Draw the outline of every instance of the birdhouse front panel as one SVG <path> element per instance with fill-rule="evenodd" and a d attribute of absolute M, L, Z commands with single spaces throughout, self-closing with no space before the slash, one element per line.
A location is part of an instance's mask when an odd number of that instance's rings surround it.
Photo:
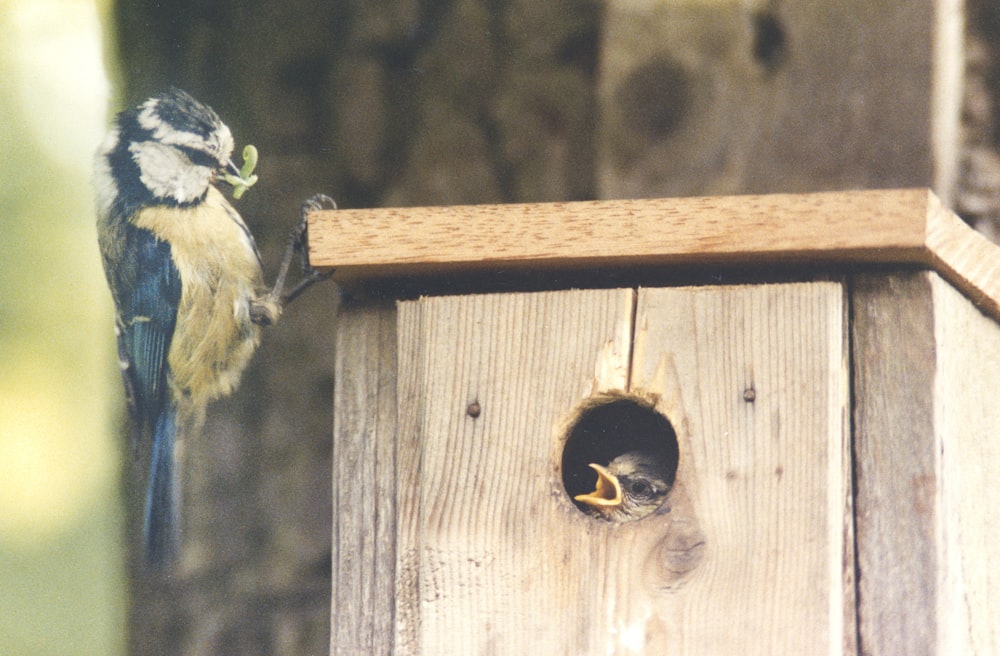
<path fill-rule="evenodd" d="M 844 286 L 836 281 L 771 285 L 565 291 L 424 298 L 397 304 L 395 377 L 380 384 L 395 384 L 397 435 L 395 459 L 396 538 L 394 652 L 421 654 L 520 653 L 838 653 L 852 638 L 853 599 L 846 413 L 848 394 Z M 388 401 L 388 394 L 371 387 L 354 398 Z"/>

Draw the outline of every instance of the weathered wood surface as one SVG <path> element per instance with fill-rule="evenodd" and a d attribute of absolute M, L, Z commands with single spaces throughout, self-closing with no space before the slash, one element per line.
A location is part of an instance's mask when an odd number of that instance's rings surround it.
<path fill-rule="evenodd" d="M 857 538 L 859 571 L 859 634 L 863 653 L 875 656 L 898 654 L 983 654 L 1000 652 L 1000 540 L 1000 513 L 990 497 L 991 484 L 1000 478 L 1000 406 L 994 400 L 1000 381 L 1000 327 L 933 273 L 858 276 L 854 283 L 853 310 Z"/>
<path fill-rule="evenodd" d="M 843 286 L 831 283 L 651 290 L 608 290 L 429 298 L 400 304 L 398 337 L 398 571 L 395 654 L 534 653 L 839 653 L 853 637 L 852 610 L 848 468 L 845 447 L 847 391 Z M 653 397 L 677 430 L 681 454 L 676 484 L 663 511 L 636 522 L 613 526 L 582 515 L 568 499 L 559 476 L 563 432 L 575 406 L 591 395 L 618 389 Z M 749 387 L 756 391 L 752 403 L 743 397 Z M 466 410 L 478 402 L 477 418 Z"/>
<path fill-rule="evenodd" d="M 931 280 L 935 311 L 935 334 L 939 364 L 935 380 L 935 428 L 940 440 L 940 472 L 941 534 L 937 536 L 944 579 L 937 609 L 946 622 L 940 635 L 941 653 L 1000 654 L 1000 508 L 991 493 L 1000 476 L 1000 405 L 995 398 L 1000 386 L 1000 328 L 995 321 L 982 315 L 949 285 L 932 274 L 926 274 Z"/>
<path fill-rule="evenodd" d="M 331 654 L 388 654 L 392 650 L 395 617 L 397 485 L 396 472 L 396 311 L 392 304 L 344 307 L 338 322 L 334 401 L 332 580 L 331 622 Z"/>
<path fill-rule="evenodd" d="M 855 411 L 856 527 L 859 571 L 859 632 L 866 654 L 936 654 L 935 644 L 935 505 L 937 472 L 933 431 L 934 325 L 930 295 L 927 287 L 922 273 L 911 276 L 859 276 L 854 280 L 852 323 Z"/>
<path fill-rule="evenodd" d="M 851 541 L 845 289 L 838 283 L 825 283 L 642 290 L 638 305 L 632 387 L 662 395 L 659 405 L 678 430 L 681 452 L 679 474 L 706 542 L 706 560 L 674 594 L 651 598 L 667 627 L 660 646 L 647 653 L 840 653 L 853 645 L 853 562 Z"/>
<path fill-rule="evenodd" d="M 563 492 L 559 475 L 558 423 L 575 403 L 602 386 L 597 372 L 626 371 L 634 295 L 630 289 L 552 293 L 431 298 L 399 305 L 400 416 L 413 423 L 400 438 L 415 441 L 420 455 L 410 463 L 417 471 L 400 473 L 414 483 L 400 511 L 400 522 L 410 528 L 400 534 L 401 572 L 410 568 L 418 586 L 400 601 L 413 605 L 398 609 L 405 622 L 397 636 L 397 654 L 548 653 L 588 653 L 601 628 L 589 624 L 596 583 L 601 580 L 604 554 L 591 551 L 588 530 L 602 529 L 580 513 Z M 475 419 L 466 410 L 475 401 L 482 411 Z"/>
<path fill-rule="evenodd" d="M 591 270 L 595 267 L 633 267 L 672 265 L 758 265 L 800 263 L 828 270 L 847 264 L 911 264 L 935 269 L 993 316 L 1000 317 L 1000 249 L 972 230 L 925 189 L 740 196 L 529 204 L 321 211 L 310 214 L 310 259 L 315 266 L 334 267 L 337 280 L 348 281 L 503 269 L 524 271 L 534 269 Z"/>

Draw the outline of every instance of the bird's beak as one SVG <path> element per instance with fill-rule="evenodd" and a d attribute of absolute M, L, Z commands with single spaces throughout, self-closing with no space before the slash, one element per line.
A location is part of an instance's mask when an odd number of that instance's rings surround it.
<path fill-rule="evenodd" d="M 238 178 L 243 177 L 240 169 L 231 158 L 225 164 L 222 169 L 222 173 L 226 174 L 230 174 Z"/>
<path fill-rule="evenodd" d="M 574 496 L 575 500 L 597 508 L 603 508 L 621 505 L 623 500 L 621 486 L 617 477 L 612 474 L 603 466 L 592 463 L 588 465 L 597 472 L 598 477 L 595 490 L 591 493 Z"/>

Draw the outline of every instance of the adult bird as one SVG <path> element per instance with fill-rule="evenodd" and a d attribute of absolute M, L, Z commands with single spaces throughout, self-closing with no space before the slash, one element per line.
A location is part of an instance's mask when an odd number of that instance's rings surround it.
<path fill-rule="evenodd" d="M 304 220 L 294 231 L 273 290 L 264 289 L 261 259 L 253 238 L 241 217 L 213 183 L 241 172 L 232 161 L 233 135 L 215 112 L 182 90 L 170 89 L 120 113 L 99 150 L 94 167 L 99 246 L 115 306 L 119 357 L 130 408 L 138 426 L 137 450 L 149 458 L 144 524 L 145 562 L 161 570 L 173 561 L 177 539 L 177 490 L 174 457 L 175 444 L 201 427 L 208 402 L 233 392 L 260 339 L 260 326 L 275 323 L 290 295 L 281 297 L 285 276 L 294 252 L 302 254 L 305 277 L 295 291 L 324 276 L 307 269 Z"/>
<path fill-rule="evenodd" d="M 589 465 L 598 474 L 594 491 L 573 497 L 576 501 L 584 505 L 584 509 L 588 514 L 608 521 L 621 522 L 639 519 L 654 511 L 662 504 L 672 485 L 666 464 L 653 454 L 640 451 L 630 451 L 611 460 L 606 467 L 595 463 Z"/>

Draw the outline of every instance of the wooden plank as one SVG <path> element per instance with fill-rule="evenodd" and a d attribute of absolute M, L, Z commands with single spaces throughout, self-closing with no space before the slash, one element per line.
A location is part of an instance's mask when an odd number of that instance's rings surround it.
<path fill-rule="evenodd" d="M 927 237 L 928 265 L 961 291 L 982 310 L 995 318 L 1000 318 L 1000 251 L 998 247 L 966 224 L 935 197 L 931 196 L 928 214 Z"/>
<path fill-rule="evenodd" d="M 397 362 L 410 365 L 399 367 L 397 383 L 397 402 L 399 422 L 397 441 L 398 494 L 397 499 L 397 562 L 395 646 L 394 655 L 420 654 L 420 563 L 421 507 L 419 487 L 420 483 L 422 436 L 422 420 L 427 397 L 422 381 L 425 364 L 412 359 L 413 355 L 422 353 L 424 348 L 419 313 L 423 306 L 404 305 L 398 315 Z M 418 313 L 417 319 L 407 315 L 408 311 Z"/>
<path fill-rule="evenodd" d="M 926 189 L 789 194 L 533 204 L 320 211 L 310 215 L 310 258 L 317 267 L 334 267 L 336 279 L 347 282 L 489 270 L 519 270 L 627 268 L 673 265 L 730 265 L 751 266 L 806 263 L 816 270 L 852 264 L 911 264 L 936 270 L 994 318 L 1000 318 L 1000 248 L 971 229 Z"/>
<path fill-rule="evenodd" d="M 677 427 L 681 453 L 678 481 L 686 490 L 707 545 L 705 560 L 680 589 L 650 595 L 651 613 L 671 629 L 655 653 L 820 654 L 853 653 L 853 545 L 850 539 L 850 468 L 848 455 L 846 317 L 843 286 L 832 283 L 642 290 L 638 305 L 633 390 L 649 390 L 660 396 L 659 406 Z"/>
<path fill-rule="evenodd" d="M 392 651 L 395 618 L 396 528 L 396 503 L 397 489 L 395 460 L 396 440 L 396 313 L 391 304 L 369 306 L 342 305 L 338 319 L 334 401 L 331 650 L 332 654 L 386 654 Z"/>
<path fill-rule="evenodd" d="M 413 488 L 400 511 L 400 524 L 410 528 L 400 535 L 399 553 L 408 556 L 400 571 L 410 580 L 396 654 L 550 653 L 592 653 L 599 627 L 593 625 L 592 582 L 601 579 L 601 558 L 586 549 L 594 522 L 578 511 L 564 492 L 559 475 L 558 429 L 563 418 L 582 398 L 616 381 L 623 383 L 629 350 L 634 294 L 629 289 L 549 293 L 429 298 L 399 304 L 400 417 L 412 419 L 401 438 L 419 445 L 419 455 L 412 459 Z M 467 407 L 476 401 L 480 415 L 472 417 Z"/>
<path fill-rule="evenodd" d="M 335 279 L 381 278 L 500 268 L 558 268 L 678 264 L 806 262 L 921 262 L 923 255 L 928 194 L 926 190 L 900 190 L 555 203 L 321 211 L 310 214 L 310 260 L 316 267 L 335 267 Z"/>
<path fill-rule="evenodd" d="M 937 484 L 936 448 L 933 430 L 934 326 L 929 286 L 925 274 L 857 275 L 852 286 L 852 328 L 855 412 L 856 530 L 858 545 L 859 630 L 862 652 L 874 656 L 896 654 L 937 654 L 936 643 L 935 525 Z"/>
<path fill-rule="evenodd" d="M 411 470 L 418 492 L 399 510 L 410 530 L 400 536 L 399 551 L 419 573 L 405 614 L 409 619 L 396 653 L 673 653 L 840 653 L 854 628 L 843 620 L 853 594 L 845 594 L 845 569 L 854 570 L 844 547 L 849 477 L 845 468 L 846 388 L 843 287 L 834 283 L 641 291 L 633 363 L 629 368 L 634 295 L 628 289 L 432 298 L 400 304 L 400 417 L 412 417 L 411 438 L 420 451 Z M 582 515 L 569 501 L 558 474 L 563 437 L 574 408 L 593 393 L 624 387 L 632 379 L 632 391 L 654 396 L 677 430 L 682 461 L 667 510 L 637 521 L 614 526 Z M 705 554 L 681 567 L 678 554 Z M 743 400 L 747 387 L 756 389 L 756 400 Z M 478 418 L 466 411 L 473 401 L 479 406 Z"/>
<path fill-rule="evenodd" d="M 935 339 L 940 362 L 935 383 L 935 429 L 941 440 L 941 533 L 938 537 L 943 571 L 943 593 L 938 600 L 938 613 L 946 619 L 938 653 L 1000 654 L 1000 511 L 990 492 L 994 483 L 1000 479 L 1000 407 L 996 400 L 996 392 L 1000 387 L 1000 327 L 979 312 L 946 282 L 929 273 L 935 304 Z"/>
<path fill-rule="evenodd" d="M 995 653 L 1000 651 L 1000 577 L 995 564 L 1000 561 L 1000 513 L 985 492 L 1000 473 L 1000 447 L 995 438 L 1000 426 L 1000 409 L 993 399 L 1000 377 L 1000 328 L 934 273 L 916 273 L 885 276 L 857 276 L 853 293 L 857 476 L 857 529 L 859 569 L 859 631 L 864 654 L 920 654 Z"/>

